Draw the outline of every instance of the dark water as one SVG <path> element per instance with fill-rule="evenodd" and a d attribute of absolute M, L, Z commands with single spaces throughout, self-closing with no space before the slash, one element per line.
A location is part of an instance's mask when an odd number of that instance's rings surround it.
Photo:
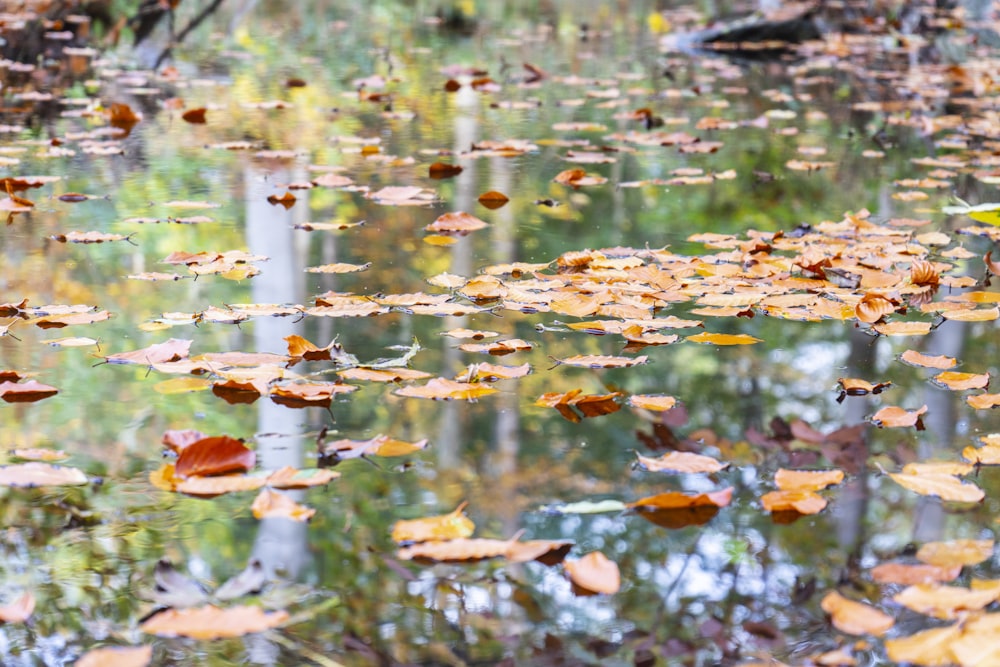
<path fill-rule="evenodd" d="M 798 322 L 765 317 L 703 317 L 707 331 L 757 335 L 758 345 L 723 347 L 686 342 L 644 349 L 649 365 L 599 370 L 558 366 L 552 360 L 579 354 L 620 355 L 623 339 L 565 329 L 574 316 L 495 309 L 458 318 L 393 312 L 371 318 L 267 316 L 234 323 L 180 323 L 188 315 L 235 304 L 310 305 L 327 291 L 355 294 L 448 293 L 426 280 L 443 272 L 469 277 L 496 263 L 553 261 L 562 253 L 590 248 L 665 248 L 688 256 L 708 252 L 690 234 L 792 231 L 867 208 L 874 219 L 927 218 L 926 231 L 948 232 L 971 221 L 939 212 L 954 194 L 976 203 L 995 200 L 995 188 L 964 169 L 919 202 L 894 198 L 897 180 L 927 176 L 913 158 L 951 154 L 947 101 L 930 99 L 917 114 L 872 112 L 862 104 L 900 95 L 893 86 L 920 53 L 845 56 L 833 48 L 791 61 L 751 62 L 662 51 L 640 4 L 621 14 L 599 5 L 582 33 L 580 7 L 481 9 L 477 33 L 464 36 L 425 21 L 431 11 L 376 2 L 362 8 L 303 2 L 286 9 L 256 8 L 233 27 L 226 15 L 191 39 L 168 76 L 133 70 L 128 49 L 111 54 L 55 92 L 53 108 L 4 112 L 0 122 L 24 127 L 1 136 L 6 176 L 57 175 L 61 180 L 21 194 L 37 204 L 2 229 L 2 302 L 93 305 L 112 313 L 108 321 L 46 330 L 12 317 L 0 345 L 3 366 L 59 388 L 59 395 L 34 403 L 3 404 L 2 448 L 62 448 L 93 482 L 80 488 L 4 489 L 0 603 L 29 590 L 38 602 L 30 623 L 0 627 L 0 663 L 14 665 L 66 665 L 94 646 L 153 643 L 155 664 L 654 664 L 716 664 L 772 656 L 794 663 L 853 642 L 830 626 L 818 602 L 829 589 L 874 603 L 900 620 L 891 637 L 929 627 L 927 620 L 902 609 L 865 574 L 870 567 L 930 539 L 992 538 L 997 479 L 986 467 L 974 479 L 987 493 L 979 505 L 945 503 L 906 491 L 881 474 L 912 460 L 957 459 L 962 449 L 998 427 L 997 419 L 895 358 L 909 348 L 958 357 L 968 372 L 996 372 L 996 324 L 948 322 L 925 337 L 872 337 L 848 321 Z M 177 338 L 192 340 L 191 352 L 285 352 L 283 337 L 294 334 L 323 345 L 333 339 L 363 362 L 404 354 L 391 346 L 421 345 L 410 366 L 450 378 L 475 361 L 532 365 L 531 376 L 496 383 L 499 392 L 475 402 L 402 399 L 391 385 L 371 383 L 323 408 L 292 409 L 262 397 L 251 405 L 229 404 L 207 389 L 172 394 L 167 375 L 140 366 L 101 364 L 101 357 Z M 382 433 L 403 440 L 430 439 L 427 451 L 406 457 L 345 460 L 330 486 L 291 494 L 318 512 L 308 524 L 252 517 L 252 491 L 203 500 L 156 489 L 148 476 L 163 463 L 162 432 L 189 428 L 248 440 L 263 468 L 316 466 L 316 437 L 366 439 Z M 420 566 L 397 561 L 389 530 L 396 520 L 449 512 L 465 500 L 478 537 L 574 540 L 571 559 L 598 549 L 620 566 L 623 588 L 614 596 L 576 597 L 560 567 L 494 561 Z M 268 608 L 289 610 L 294 621 L 274 632 L 213 642 L 150 637 L 136 626 L 153 607 L 154 567 L 163 558 L 212 588 L 240 572 L 252 557 L 261 560 L 272 582 L 259 599 Z M 700 525 L 664 527 L 630 512 L 558 515 L 541 507 L 581 501 L 632 500 L 671 490 L 710 491 L 734 486 L 733 502 Z M 777 467 L 835 467 L 849 472 L 822 513 L 786 523 L 760 507 Z M 576 390 L 674 395 L 683 406 L 663 415 L 629 408 L 574 424 L 534 402 L 542 393 Z M 824 434 L 865 421 L 882 405 L 925 405 L 925 430 L 864 428 L 841 458 L 799 439 L 777 444 L 772 432 L 799 418 Z M 169 253 L 231 250 L 267 256 L 255 278 L 230 280 L 160 263 Z M 674 475 L 637 470 L 634 455 L 659 456 L 674 436 L 732 465 L 718 474 Z M 411 184 L 435 191 L 435 204 L 386 207 L 351 189 L 291 189 L 333 168 L 371 191 Z M 500 357 L 465 353 L 441 333 L 462 326 L 531 341 L 533 350 Z M 448 246 L 430 245 L 423 228 L 447 211 L 468 211 L 491 225 Z M 108 156 L 91 151 L 113 102 L 127 103 L 144 117 Z M 723 145 L 708 155 L 640 143 L 653 132 L 682 132 Z M 885 394 L 836 401 L 840 376 L 894 384 Z M 954 236 L 972 254 L 954 273 L 981 278 L 985 238 Z M 605 177 L 608 183 L 575 189 L 552 182 L 557 173 L 575 166 Z M 462 155 L 483 141 L 532 143 L 515 157 Z M 130 240 L 82 245 L 51 239 L 72 230 L 125 234 Z M 736 173 L 705 184 L 631 184 L 688 175 L 687 169 Z M 476 91 L 448 66 L 484 69 L 499 89 Z M 306 266 L 372 262 L 367 271 L 335 275 L 305 273 Z M 432 162 L 460 163 L 465 171 L 444 181 L 427 177 Z M 599 151 L 614 162 L 578 165 L 565 160 L 568 151 Z M 46 342 L 64 336 L 90 336 L 100 344 L 62 349 Z M 491 189 L 511 198 L 506 207 L 488 211 L 476 198 Z M 854 653 L 862 665 L 886 659 L 880 640 Z M 188 108 L 208 107 L 206 125 L 183 122 L 177 98 Z M 304 231 L 295 224 L 364 221 L 342 231 Z M 333 380 L 330 363 L 312 362 L 290 370 Z M 9 109 L 32 84 L 11 79 L 3 101 Z M 126 277 L 152 271 L 177 272 L 178 281 L 148 282 Z M 654 128 L 624 116 L 643 107 L 665 124 Z M 833 163 L 814 172 L 790 169 L 792 159 Z M 288 211 L 266 200 L 288 191 L 298 199 Z M 683 302 L 656 314 L 694 317 Z M 71 191 L 94 196 L 76 204 L 57 198 Z M 199 225 L 167 221 L 195 215 L 211 218 Z M 732 122 L 733 128 L 711 129 L 706 118 Z M 549 74 L 535 82 L 524 61 Z M 451 76 L 464 83 L 456 93 L 444 90 Z M 973 573 L 990 576 L 990 560 Z"/>

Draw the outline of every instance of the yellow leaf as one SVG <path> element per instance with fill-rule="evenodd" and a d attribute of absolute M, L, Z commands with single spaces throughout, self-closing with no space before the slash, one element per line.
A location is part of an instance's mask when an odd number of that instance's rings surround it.
<path fill-rule="evenodd" d="M 838 593 L 834 591 L 825 595 L 821 602 L 821 609 L 831 616 L 831 621 L 835 628 L 847 634 L 881 636 L 895 624 L 893 618 L 869 605 L 847 599 Z"/>

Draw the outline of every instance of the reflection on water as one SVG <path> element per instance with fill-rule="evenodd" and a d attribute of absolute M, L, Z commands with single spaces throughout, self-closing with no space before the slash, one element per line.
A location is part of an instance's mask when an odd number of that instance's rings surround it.
<path fill-rule="evenodd" d="M 12 317 L 0 342 L 3 364 L 59 388 L 56 398 L 3 405 L 2 446 L 63 448 L 95 483 L 70 490 L 3 490 L 0 604 L 28 589 L 38 600 L 33 625 L 0 626 L 0 663 L 13 665 L 64 664 L 91 647 L 149 641 L 135 626 L 155 606 L 154 569 L 160 558 L 214 588 L 258 558 L 273 581 L 260 598 L 265 606 L 289 609 L 296 622 L 277 632 L 226 641 L 156 640 L 156 664 L 331 664 L 559 664 L 570 655 L 593 664 L 711 664 L 770 654 L 794 662 L 845 644 L 819 608 L 818 598 L 838 585 L 876 604 L 886 602 L 864 571 L 929 539 L 992 536 L 994 473 L 978 471 L 987 499 L 980 505 L 953 505 L 909 493 L 881 475 L 913 460 L 956 459 L 962 448 L 999 426 L 995 416 L 926 381 L 931 374 L 895 360 L 907 348 L 956 357 L 981 372 L 994 367 L 995 324 L 947 322 L 923 339 L 869 336 L 845 321 L 797 322 L 765 317 L 710 318 L 710 330 L 756 335 L 760 345 L 722 347 L 684 343 L 647 348 L 650 365 L 600 371 L 552 364 L 573 354 L 621 354 L 622 339 L 565 329 L 576 317 L 498 309 L 447 318 L 394 312 L 373 318 L 258 316 L 241 323 L 179 323 L 186 315 L 235 304 L 311 304 L 318 294 L 443 293 L 426 282 L 442 272 L 471 277 L 490 264 L 551 261 L 565 251 L 621 246 L 701 255 L 706 249 L 685 239 L 697 232 L 791 231 L 867 207 L 876 219 L 925 217 L 934 231 L 960 225 L 937 212 L 948 196 L 935 189 L 916 203 L 893 198 L 895 180 L 924 176 L 910 161 L 928 153 L 927 136 L 846 104 L 873 94 L 845 68 L 812 66 L 831 81 L 803 85 L 805 70 L 658 52 L 640 2 L 626 18 L 598 7 L 584 36 L 573 8 L 551 8 L 552 26 L 500 11 L 472 38 L 418 22 L 422 9 L 377 2 L 367 7 L 294 7 L 287 22 L 253 5 L 235 36 L 191 46 L 208 60 L 178 62 L 179 76 L 125 74 L 107 60 L 63 93 L 83 98 L 101 84 L 90 115 L 45 116 L 5 109 L 0 122 L 25 127 L 2 134 L 6 175 L 55 174 L 62 180 L 27 194 L 37 205 L 3 229 L 3 303 L 96 305 L 114 314 L 106 323 L 44 330 Z M 324 345 L 334 339 L 362 362 L 397 356 L 416 338 L 422 347 L 412 367 L 450 378 L 476 362 L 533 365 L 532 376 L 497 382 L 499 393 L 474 402 L 401 399 L 390 385 L 370 383 L 324 407 L 290 408 L 267 399 L 230 404 L 207 390 L 173 394 L 159 384 L 169 377 L 140 366 L 100 365 L 100 357 L 176 338 L 192 339 L 192 354 L 232 351 L 283 353 L 290 334 Z M 361 457 L 342 462 L 331 486 L 288 494 L 319 511 L 309 524 L 251 516 L 249 492 L 204 501 L 157 490 L 147 478 L 160 464 L 163 431 L 189 428 L 248 439 L 262 469 L 314 466 L 317 437 L 431 439 L 430 450 L 403 458 Z M 423 566 L 398 561 L 388 533 L 395 520 L 448 512 L 464 501 L 481 537 L 574 540 L 573 558 L 597 549 L 619 564 L 624 584 L 616 596 L 576 597 L 560 567 L 496 562 Z M 799 517 L 765 513 L 760 504 L 778 467 L 835 467 L 849 473 L 822 514 Z M 682 407 L 661 414 L 632 408 L 574 423 L 534 403 L 541 394 L 574 390 L 675 395 Z M 541 506 L 605 500 L 628 502 L 671 490 L 708 492 L 731 486 L 736 494 L 728 507 L 558 515 Z M 233 281 L 160 263 L 170 252 L 234 251 L 268 256 L 258 277 Z M 332 170 L 371 190 L 411 184 L 435 190 L 441 203 L 418 207 L 377 205 L 358 188 L 295 188 Z M 99 105 L 125 101 L 145 115 L 110 156 L 87 150 L 75 136 L 104 126 Z M 713 475 L 669 475 L 639 470 L 634 457 L 671 451 L 705 451 L 732 465 Z M 533 342 L 534 350 L 497 358 L 463 352 L 443 331 L 478 328 Z M 468 211 L 491 225 L 448 246 L 426 244 L 423 228 L 446 211 Z M 928 406 L 924 431 L 863 426 L 879 406 Z M 715 153 L 684 152 L 640 141 L 657 131 L 682 132 L 725 144 Z M 132 243 L 61 244 L 49 237 L 71 230 L 129 233 Z M 841 376 L 894 384 L 885 394 L 836 400 Z M 574 188 L 552 182 L 558 172 L 578 166 L 609 179 L 605 186 Z M 466 155 L 483 141 L 534 143 L 515 157 Z M 963 175 L 951 188 L 972 202 L 995 198 L 984 184 Z M 804 173 L 786 168 L 787 161 L 821 154 L 837 166 Z M 206 125 L 185 124 L 171 99 L 208 108 Z M 373 265 L 366 272 L 307 274 L 305 268 L 337 262 Z M 427 165 L 438 160 L 465 167 L 454 179 L 430 180 Z M 892 148 L 880 159 L 862 157 L 878 131 L 891 133 Z M 93 336 L 100 346 L 54 348 L 45 341 L 62 336 Z M 331 364 L 305 362 L 289 371 L 332 380 Z M 510 196 L 509 205 L 489 211 L 476 198 L 490 189 Z M 964 236 L 974 278 L 987 242 Z M 177 281 L 145 282 L 124 276 L 163 270 L 179 273 Z M 303 222 L 366 223 L 339 231 L 304 231 Z M 486 68 L 499 90 L 473 90 L 474 68 Z M 645 106 L 665 125 L 647 128 L 626 114 Z M 520 61 L 545 69 L 551 78 L 532 83 Z M 733 169 L 736 175 L 687 184 L 682 179 Z M 266 201 L 287 191 L 297 200 L 289 210 Z M 53 153 L 51 137 L 65 137 L 74 155 Z M 855 654 L 863 661 L 885 654 L 877 642 Z M 657 314 L 688 317 L 691 306 L 678 303 Z M 805 420 L 821 437 L 803 440 L 795 420 Z M 97 197 L 77 204 L 57 199 L 70 191 Z M 570 151 L 594 153 L 592 163 L 567 162 Z M 193 214 L 212 218 L 197 225 L 175 222 Z M 465 84 L 454 94 L 443 88 L 451 76 Z"/>

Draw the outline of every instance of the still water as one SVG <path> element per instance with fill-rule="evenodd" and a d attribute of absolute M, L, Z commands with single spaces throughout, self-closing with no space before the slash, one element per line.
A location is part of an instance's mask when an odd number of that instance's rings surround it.
<path fill-rule="evenodd" d="M 969 83 L 980 105 L 948 99 L 959 87 L 919 39 L 831 38 L 785 59 L 747 59 L 666 50 L 667 26 L 640 2 L 618 14 L 599 4 L 584 28 L 571 3 L 530 10 L 482 8 L 468 35 L 433 20 L 433 9 L 378 2 L 249 7 L 244 15 L 218 15 L 192 35 L 167 70 L 137 70 L 130 48 L 89 55 L 85 69 L 31 78 L 7 69 L 0 147 L 4 177 L 55 176 L 58 180 L 17 194 L 36 204 L 1 228 L 3 303 L 29 303 L 3 321 L 2 366 L 60 390 L 44 401 L 3 404 L 0 446 L 64 450 L 88 485 L 1 490 L 0 603 L 30 591 L 37 605 L 29 623 L 0 626 L 0 661 L 5 665 L 63 665 L 95 647 L 153 644 L 153 664 L 733 664 L 771 656 L 795 664 L 844 646 L 861 665 L 886 659 L 881 639 L 860 643 L 832 628 L 818 602 L 830 590 L 877 605 L 898 620 L 889 637 L 909 635 L 934 623 L 891 602 L 897 588 L 874 585 L 867 570 L 931 540 L 993 537 L 999 483 L 988 466 L 973 477 L 987 494 L 981 503 L 946 503 L 905 490 L 883 475 L 915 460 L 958 460 L 961 450 L 999 427 L 997 418 L 896 359 L 906 349 L 956 357 L 962 371 L 996 373 L 996 323 L 947 321 L 926 336 L 876 336 L 854 318 L 795 321 L 755 313 L 698 315 L 694 297 L 658 304 L 655 316 L 699 319 L 705 332 L 755 335 L 756 345 L 721 346 L 684 341 L 642 349 L 649 363 L 628 368 L 580 368 L 556 362 L 574 355 L 623 355 L 624 338 L 571 329 L 575 321 L 606 319 L 455 297 L 463 312 L 393 306 L 372 317 L 322 316 L 315 298 L 454 293 L 444 274 L 472 278 L 490 267 L 517 262 L 549 265 L 503 274 L 509 281 L 558 278 L 562 253 L 603 248 L 605 259 L 660 252 L 692 257 L 724 251 L 689 239 L 693 234 L 786 234 L 867 209 L 873 221 L 926 219 L 915 233 L 949 233 L 945 248 L 965 248 L 950 275 L 982 279 L 989 239 L 952 233 L 972 221 L 940 212 L 955 194 L 972 203 L 997 201 L 995 180 L 977 175 L 966 151 L 976 141 L 987 170 L 991 137 L 966 133 L 995 101 L 996 89 Z M 472 363 L 531 364 L 531 375 L 494 382 L 497 392 L 473 401 L 399 397 L 400 385 L 366 381 L 322 407 L 228 400 L 211 389 L 218 377 L 170 374 L 139 364 L 104 364 L 104 357 L 176 339 L 191 340 L 190 355 L 229 352 L 284 354 L 293 334 L 323 346 L 333 340 L 360 363 L 454 378 Z M 383 436 L 430 445 L 404 457 L 346 457 L 333 483 L 288 494 L 317 512 L 308 523 L 252 515 L 253 491 L 200 499 L 160 489 L 149 478 L 166 461 L 161 436 L 173 428 L 245 439 L 263 470 L 316 467 L 318 442 Z M 448 513 L 464 501 L 478 537 L 573 540 L 570 560 L 598 550 L 619 565 L 622 585 L 615 595 L 576 596 L 561 566 L 503 561 L 420 565 L 400 560 L 390 534 L 394 521 Z M 153 637 L 138 626 L 161 602 L 154 575 L 163 558 L 211 591 L 258 559 L 270 583 L 249 602 L 292 614 L 279 630 L 216 641 Z M 843 469 L 848 475 L 816 516 L 770 515 L 760 504 L 780 468 Z M 663 517 L 635 512 L 559 513 L 565 503 L 636 500 L 668 491 L 708 492 L 733 487 L 732 504 L 700 515 Z M 622 391 L 614 413 L 570 421 L 536 399 L 578 389 L 586 395 Z M 199 274 L 162 260 L 177 252 L 253 254 L 259 273 Z M 659 456 L 673 449 L 695 450 L 731 464 L 718 474 L 642 471 L 635 455 Z M 105 321 L 42 329 L 26 308 L 79 303 L 111 314 Z M 463 351 L 449 330 L 489 330 L 533 347 L 502 356 Z M 926 406 L 925 428 L 875 428 L 868 418 L 882 406 Z M 435 235 L 424 228 L 451 211 L 466 211 L 489 225 L 465 235 Z M 886 392 L 837 400 L 842 376 L 893 384 Z M 920 160 L 950 155 L 966 162 L 935 187 Z M 307 361 L 286 370 L 315 381 L 335 381 L 336 361 Z M 679 407 L 661 413 L 627 405 L 625 395 L 675 396 Z M 108 124 L 111 104 L 126 104 L 141 117 L 125 136 Z M 74 230 L 124 235 L 122 240 L 77 245 L 53 239 Z M 412 206 L 371 196 L 391 185 L 423 188 Z M 963 73 L 973 80 L 992 53 L 968 48 Z M 603 182 L 573 186 L 553 179 L 576 167 Z M 367 269 L 333 274 L 305 270 L 337 262 Z M 430 178 L 435 162 L 462 166 L 457 176 Z M 477 200 L 491 190 L 511 200 L 494 210 Z M 677 30 L 692 14 L 678 10 L 661 15 Z M 822 434 L 811 439 L 787 425 L 798 419 Z M 283 312 L 260 315 L 246 304 L 281 305 Z M 70 335 L 97 341 L 77 346 L 50 342 Z M 964 574 L 994 575 L 994 558 Z M 177 280 L 142 280 L 153 272 L 175 273 Z M 181 116 L 205 108 L 203 124 Z"/>

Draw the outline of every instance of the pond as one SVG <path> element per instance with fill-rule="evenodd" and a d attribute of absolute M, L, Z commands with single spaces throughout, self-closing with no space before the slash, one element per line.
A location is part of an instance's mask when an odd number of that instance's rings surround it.
<path fill-rule="evenodd" d="M 1000 659 L 992 605 L 1000 596 L 994 540 L 1000 422 L 988 384 L 998 371 L 997 302 L 990 251 L 997 237 L 997 92 L 993 25 L 955 9 L 925 16 L 921 34 L 906 34 L 877 16 L 796 46 L 692 50 L 674 36 L 704 26 L 707 16 L 691 5 L 664 9 L 652 3 L 459 3 L 441 15 L 436 5 L 379 1 L 223 4 L 155 70 L 140 67 L 159 46 L 52 49 L 32 66 L 3 61 L 0 158 L 6 188 L 0 333 L 3 465 L 0 469 L 0 664 L 65 666 L 102 647 L 151 647 L 135 653 L 92 653 L 78 664 L 417 665 L 994 664 Z M 200 6 L 178 10 L 178 31 Z M 451 514 L 431 525 L 401 522 Z"/>

